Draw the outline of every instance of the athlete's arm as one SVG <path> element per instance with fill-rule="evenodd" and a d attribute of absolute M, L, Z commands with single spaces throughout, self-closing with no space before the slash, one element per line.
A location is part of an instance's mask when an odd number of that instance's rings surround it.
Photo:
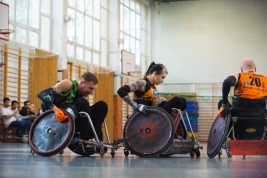
<path fill-rule="evenodd" d="M 66 79 L 59 82 L 54 86 L 46 89 L 38 93 L 37 96 L 39 98 L 44 102 L 49 109 L 52 109 L 54 105 L 53 104 L 54 96 L 58 93 L 63 92 L 63 93 L 68 91 L 71 87 L 72 86 L 72 82 L 70 80 Z"/>
<path fill-rule="evenodd" d="M 135 102 L 133 100 L 129 94 L 127 93 L 132 92 L 139 90 L 144 90 L 145 92 L 146 81 L 144 80 L 137 80 L 133 82 L 123 86 L 120 88 L 119 88 L 117 92 L 122 99 L 128 104 L 134 108 L 137 108 L 138 106 L 139 105 Z"/>
<path fill-rule="evenodd" d="M 228 98 L 228 97 L 231 87 L 236 85 L 238 80 L 239 74 L 237 73 L 238 74 L 234 74 L 227 77 L 224 81 L 222 87 L 223 103 L 223 104 L 227 104 L 229 103 Z"/>

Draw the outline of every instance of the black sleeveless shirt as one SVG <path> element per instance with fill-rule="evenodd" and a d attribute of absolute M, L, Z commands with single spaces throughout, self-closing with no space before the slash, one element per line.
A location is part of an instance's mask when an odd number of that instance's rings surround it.
<path fill-rule="evenodd" d="M 78 82 L 77 80 L 73 80 L 72 82 L 72 86 L 71 87 L 66 93 L 61 93 L 63 92 L 56 94 L 58 95 L 54 95 L 54 99 L 53 102 L 56 106 L 60 108 L 64 108 L 64 109 L 71 106 L 80 98 L 84 97 L 83 95 L 79 93 L 78 88 Z"/>

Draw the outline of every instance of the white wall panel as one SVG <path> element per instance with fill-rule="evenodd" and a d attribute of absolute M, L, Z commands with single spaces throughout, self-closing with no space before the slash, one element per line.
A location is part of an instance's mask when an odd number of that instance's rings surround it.
<path fill-rule="evenodd" d="M 250 58 L 254 60 L 257 66 L 257 72 L 267 75 L 267 19 L 267 1 L 255 0 L 238 0 L 208 1 L 201 0 L 199 1 L 194 1 L 165 3 L 161 3 L 158 7 L 153 9 L 153 35 L 152 42 L 153 46 L 152 51 L 153 60 L 159 63 L 164 63 L 170 72 L 165 81 L 167 83 L 201 83 L 206 82 L 210 83 L 217 82 L 221 82 L 229 75 L 235 72 L 239 72 L 239 65 L 243 59 Z M 170 86 L 164 86 L 165 89 L 170 89 Z"/>

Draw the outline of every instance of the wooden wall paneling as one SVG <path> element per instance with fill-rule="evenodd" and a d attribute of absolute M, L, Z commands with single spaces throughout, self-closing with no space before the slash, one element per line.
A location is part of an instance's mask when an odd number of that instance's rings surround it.
<path fill-rule="evenodd" d="M 21 101 L 21 84 L 22 76 L 21 78 L 22 63 L 22 52 L 21 48 L 19 48 L 18 63 L 17 62 L 18 66 L 18 76 L 17 83 L 18 87 L 17 92 L 17 100 L 19 104 L 18 109 L 20 109 Z"/>
<path fill-rule="evenodd" d="M 114 98 L 114 138 L 122 138 L 123 136 L 122 130 L 123 126 L 121 125 L 123 124 L 122 119 L 122 100 L 119 95 L 115 95 Z"/>
<path fill-rule="evenodd" d="M 108 76 L 108 84 L 109 82 L 108 89 L 109 87 L 108 92 L 107 94 L 106 92 L 106 97 L 107 95 L 109 99 L 108 102 L 108 106 L 109 110 L 108 114 L 107 125 L 109 130 L 108 130 L 109 132 L 111 141 L 115 140 L 114 139 L 114 72 L 109 72 L 107 76 Z"/>
<path fill-rule="evenodd" d="M 30 102 L 35 104 L 34 100 L 34 96 L 38 93 L 34 94 L 34 72 L 33 74 L 34 70 L 33 72 L 34 67 L 33 64 L 34 66 L 33 60 L 34 60 L 31 56 L 29 59 L 29 82 L 28 80 L 29 84 L 29 98 Z M 35 107 L 35 112 L 38 112 L 38 109 L 40 108 Z"/>
<path fill-rule="evenodd" d="M 37 109 L 41 108 L 41 100 L 36 96 L 38 92 L 39 92 L 49 87 L 54 86 L 57 82 L 57 60 L 58 56 L 49 56 L 51 57 L 47 57 L 41 58 L 43 57 L 38 57 L 34 58 L 33 63 L 33 103 L 35 103 Z"/>
<path fill-rule="evenodd" d="M 68 79 L 68 70 L 67 69 L 63 69 L 62 72 L 62 79 Z"/>
<path fill-rule="evenodd" d="M 103 72 L 99 71 L 94 73 L 97 77 L 99 82 L 98 85 L 98 86 L 95 91 L 95 102 L 100 101 L 102 100 L 106 102 L 108 106 L 108 112 L 106 118 L 106 122 L 109 135 L 111 142 L 114 138 L 114 100 L 113 96 L 114 90 L 114 73 L 112 72 Z M 106 138 L 105 131 L 104 132 L 104 139 L 107 140 Z"/>
<path fill-rule="evenodd" d="M 79 64 L 78 69 L 78 78 L 76 79 L 80 78 L 80 77 L 82 74 L 82 68 Z"/>
<path fill-rule="evenodd" d="M 73 71 L 72 73 L 73 67 L 73 63 L 68 62 L 68 66 L 69 74 L 68 72 L 69 76 L 68 78 L 71 80 L 72 80 L 72 75 Z"/>

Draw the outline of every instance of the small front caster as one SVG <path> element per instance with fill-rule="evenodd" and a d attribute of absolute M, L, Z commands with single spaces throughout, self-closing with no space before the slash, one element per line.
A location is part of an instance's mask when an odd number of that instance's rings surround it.
<path fill-rule="evenodd" d="M 190 155 L 192 159 L 195 155 L 195 152 L 193 151 L 192 152 L 191 150 Z"/>
<path fill-rule="evenodd" d="M 196 150 L 196 157 L 199 158 L 201 154 L 199 150 Z"/>
<path fill-rule="evenodd" d="M 220 158 L 222 154 L 222 149 L 220 149 L 218 153 L 218 157 Z"/>
<path fill-rule="evenodd" d="M 33 156 L 35 153 L 31 148 L 30 152 Z"/>
<path fill-rule="evenodd" d="M 114 159 L 115 154 L 115 150 L 113 148 L 111 151 L 111 155 Z"/>
<path fill-rule="evenodd" d="M 127 158 L 129 154 L 129 150 L 125 149 L 124 150 L 124 154 Z"/>
<path fill-rule="evenodd" d="M 103 159 L 103 157 L 105 153 L 103 149 L 101 149 L 100 151 L 100 155 Z"/>

